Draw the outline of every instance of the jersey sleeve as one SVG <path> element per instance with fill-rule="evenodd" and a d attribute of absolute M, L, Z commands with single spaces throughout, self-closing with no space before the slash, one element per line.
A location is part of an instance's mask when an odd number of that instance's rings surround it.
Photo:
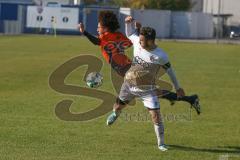
<path fill-rule="evenodd" d="M 130 37 L 133 33 L 134 35 L 134 30 L 132 24 L 133 23 L 125 23 L 125 32 L 127 37 Z"/>
<path fill-rule="evenodd" d="M 168 56 L 163 51 L 162 54 L 157 58 L 159 58 L 158 61 L 160 65 L 164 68 L 174 86 L 175 90 L 177 90 L 181 87 L 180 86 L 175 73 L 172 67 L 171 68 L 171 64 L 170 64 Z"/>
<path fill-rule="evenodd" d="M 93 43 L 95 45 L 100 45 L 100 39 L 99 38 L 94 36 L 86 31 L 85 30 L 83 34 L 87 37 L 89 41 Z"/>
<path fill-rule="evenodd" d="M 169 59 L 167 55 L 168 54 L 163 53 L 162 55 L 161 53 L 161 57 L 160 55 L 158 60 L 159 64 L 163 66 L 168 64 L 169 63 Z"/>
<path fill-rule="evenodd" d="M 133 44 L 138 43 L 139 42 L 139 38 L 138 31 L 135 29 L 134 28 L 132 25 L 134 24 L 132 23 L 126 23 L 125 25 L 125 29 L 126 35 L 131 41 Z"/>

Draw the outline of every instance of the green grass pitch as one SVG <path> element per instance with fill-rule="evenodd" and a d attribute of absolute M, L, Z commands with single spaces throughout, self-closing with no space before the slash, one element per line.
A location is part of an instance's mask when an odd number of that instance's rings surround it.
<path fill-rule="evenodd" d="M 106 126 L 106 118 L 108 114 L 86 122 L 72 122 L 60 120 L 55 114 L 55 104 L 64 99 L 70 99 L 75 100 L 70 110 L 76 113 L 88 111 L 96 107 L 99 101 L 91 98 L 60 94 L 49 87 L 48 80 L 51 73 L 60 65 L 72 58 L 84 54 L 92 54 L 102 59 L 98 46 L 94 46 L 83 37 L 60 36 L 56 38 L 48 36 L 0 36 L 0 160 L 7 160 L 92 160 L 165 160 L 195 160 L 199 159 L 210 160 L 217 160 L 227 156 L 229 160 L 234 159 L 240 159 L 240 45 L 197 44 L 189 43 L 165 42 L 157 41 L 158 45 L 167 52 L 181 85 L 188 94 L 198 93 L 200 97 L 202 106 L 202 115 L 198 116 L 194 111 L 190 112 L 188 104 L 180 102 L 172 106 L 165 100 L 161 100 L 161 111 L 164 115 L 166 136 L 166 142 L 169 146 L 169 151 L 164 153 L 157 150 L 156 139 L 152 123 L 148 119 L 148 114 L 139 100 L 136 105 L 126 108 L 123 112 L 123 116 L 111 127 Z M 86 69 L 86 65 L 73 71 L 66 79 L 66 83 L 83 86 L 82 76 Z M 104 62 L 102 72 L 104 76 L 104 84 L 98 89 L 115 94 L 110 79 L 110 66 Z M 128 49 L 127 54 L 132 55 L 132 49 Z M 140 119 L 136 119 L 136 114 L 140 114 Z"/>

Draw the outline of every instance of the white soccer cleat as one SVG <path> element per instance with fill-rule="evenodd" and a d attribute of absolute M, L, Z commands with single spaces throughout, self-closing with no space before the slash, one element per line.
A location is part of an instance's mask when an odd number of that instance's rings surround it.
<path fill-rule="evenodd" d="M 163 151 L 163 152 L 168 150 L 165 144 L 161 145 L 158 146 L 159 150 Z"/>
<path fill-rule="evenodd" d="M 116 112 L 113 112 L 108 116 L 107 121 L 107 125 L 109 126 L 113 124 L 116 120 L 118 118 L 118 114 L 117 116 Z"/>

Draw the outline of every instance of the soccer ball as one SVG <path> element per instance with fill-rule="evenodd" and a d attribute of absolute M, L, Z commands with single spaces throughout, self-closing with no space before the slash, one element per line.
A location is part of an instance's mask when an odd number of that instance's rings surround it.
<path fill-rule="evenodd" d="M 88 74 L 86 78 L 86 82 L 88 83 L 86 83 L 88 87 L 92 88 L 96 88 L 102 85 L 103 81 L 103 76 L 98 72 L 92 72 Z"/>

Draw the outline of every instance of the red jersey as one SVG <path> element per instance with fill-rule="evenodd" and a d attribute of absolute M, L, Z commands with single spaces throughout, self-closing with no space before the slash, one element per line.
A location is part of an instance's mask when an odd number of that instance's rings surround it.
<path fill-rule="evenodd" d="M 132 42 L 125 36 L 122 33 L 118 32 L 110 33 L 112 32 L 105 32 L 105 33 L 99 36 L 100 41 L 100 45 L 102 53 L 102 54 L 105 60 L 113 66 L 123 67 L 131 64 L 131 60 L 124 54 L 124 50 L 132 46 Z"/>

